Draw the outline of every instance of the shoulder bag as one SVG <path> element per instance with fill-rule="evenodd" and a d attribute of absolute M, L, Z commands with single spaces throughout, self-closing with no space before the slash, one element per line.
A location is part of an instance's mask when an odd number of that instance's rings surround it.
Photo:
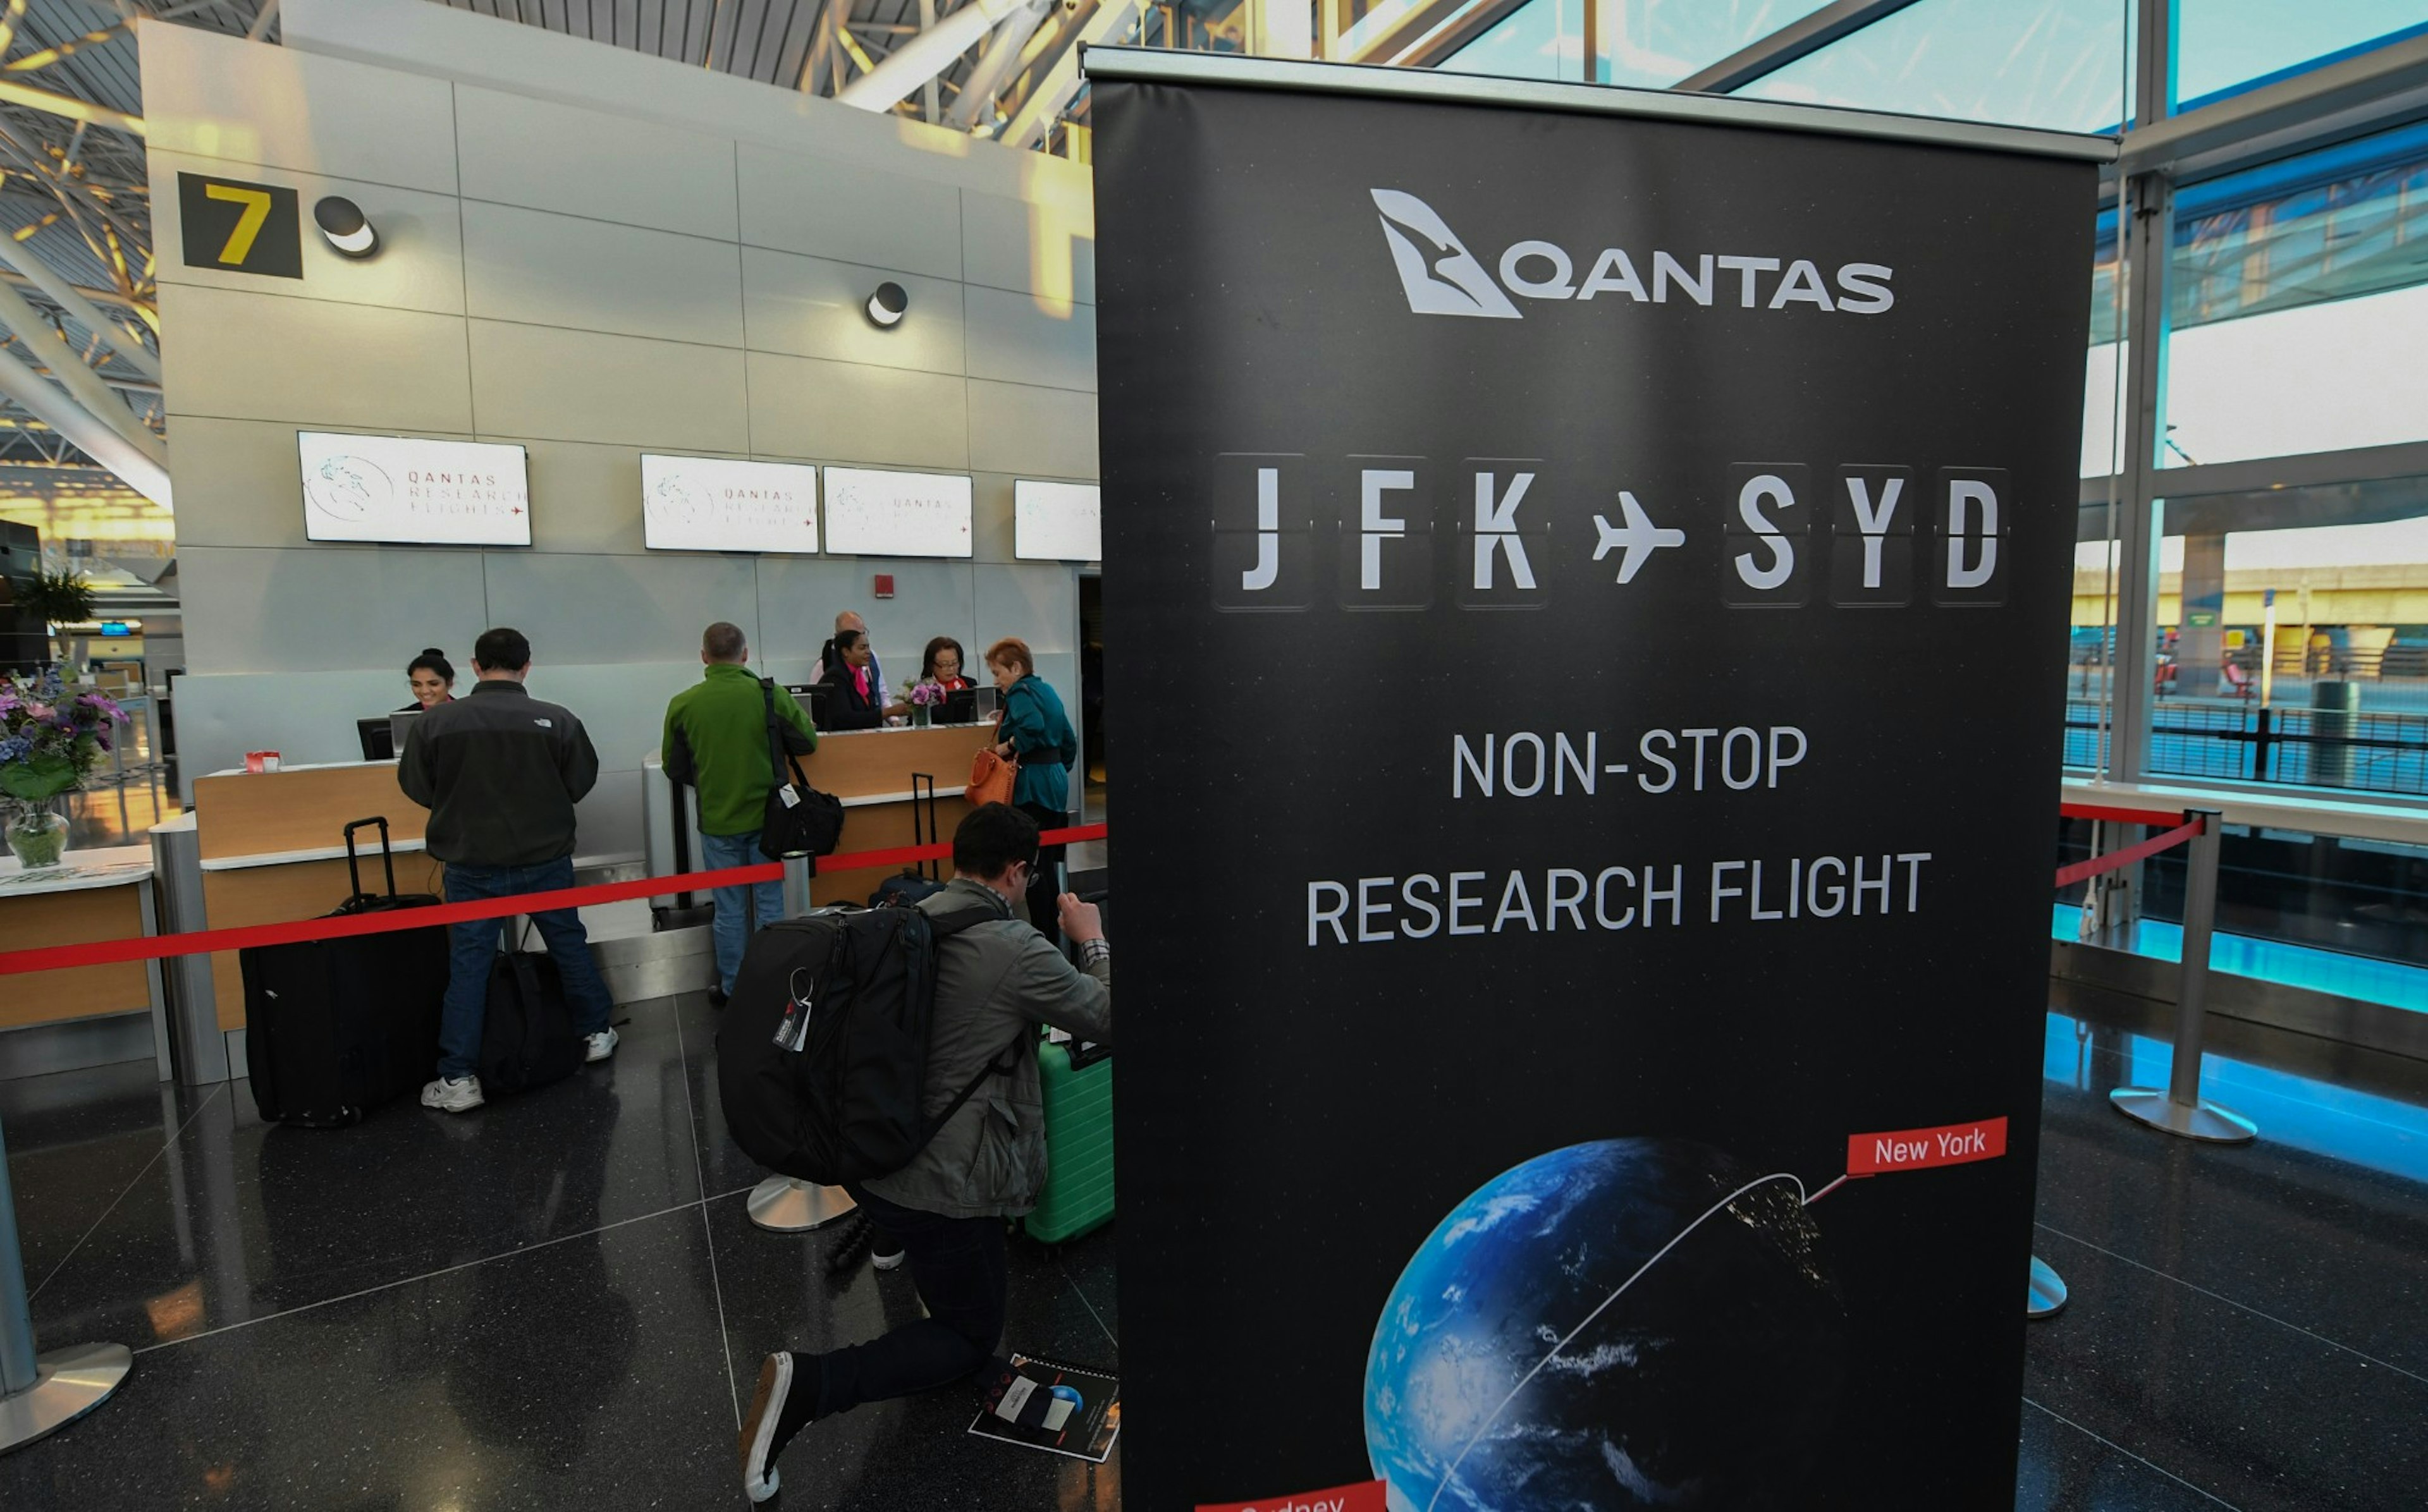
<path fill-rule="evenodd" d="M 761 679 L 765 710 L 766 733 L 774 780 L 765 801 L 758 846 L 762 854 L 776 860 L 793 854 L 831 854 L 837 847 L 845 817 L 841 800 L 812 789 L 807 782 L 796 758 L 783 747 L 781 723 L 775 709 L 773 679 Z"/>

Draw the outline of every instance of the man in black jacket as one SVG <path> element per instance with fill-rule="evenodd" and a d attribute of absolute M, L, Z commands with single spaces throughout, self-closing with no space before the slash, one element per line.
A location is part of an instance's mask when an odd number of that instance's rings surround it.
<path fill-rule="evenodd" d="M 404 794 L 432 810 L 426 832 L 429 854 L 445 863 L 447 901 L 467 902 L 572 887 L 576 802 L 593 789 L 599 773 L 598 756 L 579 720 L 568 709 L 530 697 L 523 685 L 531 664 L 531 644 L 519 631 L 501 627 L 484 631 L 472 652 L 477 681 L 467 697 L 434 708 L 415 721 L 398 769 Z M 489 979 L 501 931 L 497 920 L 453 925 L 450 981 L 443 1011 L 436 1078 L 422 1092 L 423 1106 L 462 1114 L 484 1103 L 477 1073 Z M 616 1047 L 610 997 L 596 968 L 577 910 L 566 908 L 532 915 L 555 964 L 589 1062 L 605 1060 Z"/>

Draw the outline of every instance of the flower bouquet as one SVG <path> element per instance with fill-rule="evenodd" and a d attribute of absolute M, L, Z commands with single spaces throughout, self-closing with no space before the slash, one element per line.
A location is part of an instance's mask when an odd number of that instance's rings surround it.
<path fill-rule="evenodd" d="M 99 691 L 66 685 L 56 668 L 30 679 L 0 675 L 0 812 L 5 812 L 8 845 L 27 867 L 57 865 L 64 846 L 68 821 L 47 806 L 61 794 L 78 789 L 110 746 L 114 728 L 127 718 L 118 704 Z"/>
<path fill-rule="evenodd" d="M 911 707 L 911 723 L 916 726 L 927 726 L 931 723 L 934 709 L 944 702 L 946 694 L 940 683 L 931 678 L 914 681 L 907 689 L 907 701 Z"/>

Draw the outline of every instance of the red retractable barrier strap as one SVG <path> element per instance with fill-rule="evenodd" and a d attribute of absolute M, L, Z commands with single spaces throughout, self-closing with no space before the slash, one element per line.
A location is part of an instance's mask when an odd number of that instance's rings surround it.
<path fill-rule="evenodd" d="M 584 886 L 383 913 L 317 918 L 293 921 L 0 952 L 0 976 L 394 932 L 778 880 L 784 873 L 781 863 L 768 862 L 745 867 Z M 819 859 L 820 874 L 881 868 L 951 857 L 950 842 L 828 855 Z M 1107 826 L 1102 823 L 1048 831 L 1040 837 L 1042 846 L 1075 843 L 1106 837 Z"/>
<path fill-rule="evenodd" d="M 2061 888 L 2092 876 L 2113 871 L 2185 842 L 2201 833 L 2204 821 L 2196 819 L 2176 828 L 2133 846 L 2094 857 L 2059 869 L 2056 873 L 2055 886 Z"/>
<path fill-rule="evenodd" d="M 2060 805 L 2061 816 L 2067 818 L 2158 826 L 2174 826 L 2183 821 L 2182 812 L 2135 809 L 2096 805 L 2065 803 Z"/>

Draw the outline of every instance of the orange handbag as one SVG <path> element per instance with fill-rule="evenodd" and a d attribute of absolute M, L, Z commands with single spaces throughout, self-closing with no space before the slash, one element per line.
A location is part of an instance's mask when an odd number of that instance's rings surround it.
<path fill-rule="evenodd" d="M 991 746 L 976 751 L 973 763 L 970 783 L 964 790 L 964 797 L 973 807 L 991 803 L 1011 804 L 1017 762 L 1000 757 Z"/>

